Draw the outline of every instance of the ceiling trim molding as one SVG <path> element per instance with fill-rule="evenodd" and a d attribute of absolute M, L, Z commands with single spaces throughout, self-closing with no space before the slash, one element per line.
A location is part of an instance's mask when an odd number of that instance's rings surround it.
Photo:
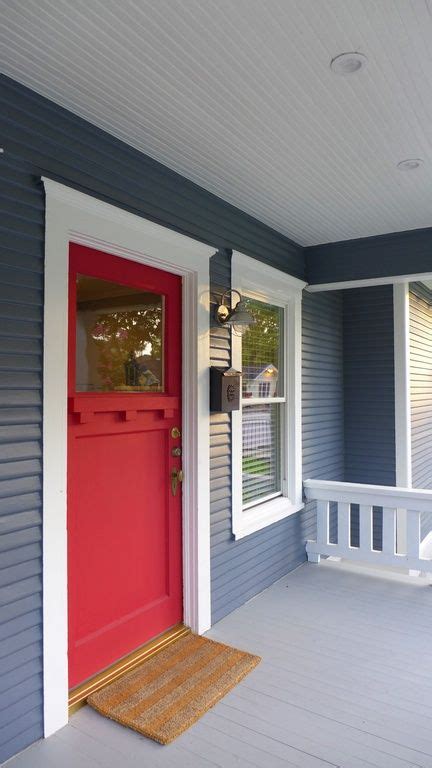
<path fill-rule="evenodd" d="M 309 284 L 306 288 L 307 291 L 313 293 L 318 292 L 375 286 L 391 284 L 399 284 L 409 282 L 423 282 L 432 280 L 432 271 L 425 273 L 416 273 L 405 275 L 397 275 L 374 278 L 369 278 L 356 280 L 340 281 L 318 284 Z"/>

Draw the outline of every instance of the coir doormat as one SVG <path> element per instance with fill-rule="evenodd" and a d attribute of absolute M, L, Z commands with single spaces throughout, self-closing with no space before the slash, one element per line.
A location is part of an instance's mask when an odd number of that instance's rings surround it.
<path fill-rule="evenodd" d="M 137 731 L 162 744 L 170 743 L 194 723 L 249 673 L 260 661 L 259 657 L 223 644 L 190 633 L 122 677 L 89 697 L 87 703 L 103 715 Z"/>

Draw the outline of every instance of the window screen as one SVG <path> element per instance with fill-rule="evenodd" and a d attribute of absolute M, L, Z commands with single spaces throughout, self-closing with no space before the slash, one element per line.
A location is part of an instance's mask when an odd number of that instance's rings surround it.
<path fill-rule="evenodd" d="M 281 410 L 284 402 L 283 371 L 283 308 L 246 298 L 245 303 L 256 321 L 242 336 L 242 370 L 243 374 L 242 395 L 242 474 L 243 506 L 250 506 L 281 494 Z"/>
<path fill-rule="evenodd" d="M 248 311 L 253 315 L 255 321 L 242 336 L 242 365 L 243 397 L 274 397 L 283 395 L 283 379 L 282 375 L 283 367 L 281 357 L 283 346 L 283 308 L 254 300 L 245 298 L 244 302 Z"/>
<path fill-rule="evenodd" d="M 281 492 L 280 471 L 281 464 L 280 447 L 280 403 L 273 404 L 244 406 L 242 415 L 243 451 L 243 504 L 248 504 Z"/>

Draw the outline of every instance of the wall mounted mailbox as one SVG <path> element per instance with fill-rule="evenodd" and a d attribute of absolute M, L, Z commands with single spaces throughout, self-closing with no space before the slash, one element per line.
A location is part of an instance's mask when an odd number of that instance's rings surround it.
<path fill-rule="evenodd" d="M 213 366 L 210 370 L 210 409 L 214 412 L 230 412 L 240 409 L 241 373 L 231 368 L 227 369 Z"/>

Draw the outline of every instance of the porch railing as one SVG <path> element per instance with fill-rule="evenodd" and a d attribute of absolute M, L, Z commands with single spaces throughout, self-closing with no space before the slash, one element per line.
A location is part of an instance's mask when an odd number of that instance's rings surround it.
<path fill-rule="evenodd" d="M 307 541 L 306 549 L 309 561 L 319 563 L 321 556 L 331 556 L 370 564 L 400 568 L 427 573 L 432 573 L 432 560 L 422 556 L 421 537 L 421 512 L 432 512 L 432 491 L 373 485 L 315 480 L 309 479 L 304 484 L 306 499 L 317 501 L 317 541 Z M 382 523 L 380 527 L 381 549 L 374 549 L 374 510 L 382 513 Z M 351 518 L 353 505 L 355 505 L 356 529 L 354 537 Z M 331 536 L 331 523 L 335 517 L 337 521 L 337 535 Z M 336 542 L 330 542 L 330 538 L 336 538 Z"/>

